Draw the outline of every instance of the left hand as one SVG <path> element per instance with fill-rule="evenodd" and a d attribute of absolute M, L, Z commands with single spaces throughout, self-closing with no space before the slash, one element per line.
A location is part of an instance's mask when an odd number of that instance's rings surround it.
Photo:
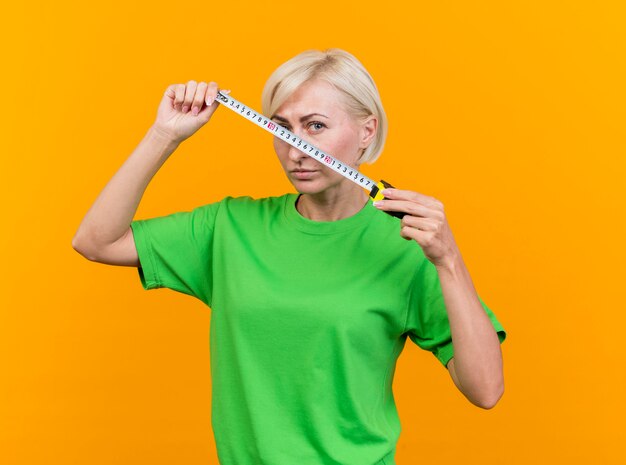
<path fill-rule="evenodd" d="M 422 248 L 427 258 L 437 267 L 445 266 L 452 262 L 458 254 L 458 248 L 448 223 L 444 210 L 443 203 L 435 198 L 411 191 L 392 188 L 383 189 L 384 200 L 373 203 L 376 207 L 382 210 L 398 211 L 406 213 L 401 220 L 401 226 L 400 235 L 407 240 L 415 240 Z"/>

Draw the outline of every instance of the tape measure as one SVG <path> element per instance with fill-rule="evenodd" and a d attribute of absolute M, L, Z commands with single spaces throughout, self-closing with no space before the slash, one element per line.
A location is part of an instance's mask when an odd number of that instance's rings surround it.
<path fill-rule="evenodd" d="M 291 132 L 284 127 L 274 122 L 269 118 L 256 111 L 233 98 L 229 95 L 218 92 L 215 100 L 224 106 L 228 108 L 276 136 L 322 164 L 332 169 L 368 191 L 372 201 L 382 200 L 385 199 L 381 192 L 384 188 L 393 188 L 393 186 L 383 180 L 377 183 L 350 166 L 338 160 L 312 144 L 304 140 Z M 404 212 L 390 211 L 385 211 L 385 213 L 398 218 L 402 218 L 405 214 Z"/>

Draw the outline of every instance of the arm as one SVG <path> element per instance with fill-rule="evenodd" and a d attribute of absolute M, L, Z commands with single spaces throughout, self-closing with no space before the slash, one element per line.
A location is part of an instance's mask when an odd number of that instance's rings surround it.
<path fill-rule="evenodd" d="M 448 368 L 455 384 L 472 403 L 483 408 L 493 408 L 503 393 L 504 387 L 501 350 L 498 336 L 479 299 L 448 224 L 442 203 L 437 199 L 415 192 L 389 188 L 382 191 L 385 199 L 373 204 L 383 210 L 406 212 L 401 221 L 400 235 L 407 240 L 415 240 L 421 247 L 425 255 L 436 267 L 441 287 L 451 332 L 455 357 L 448 362 Z"/>
<path fill-rule="evenodd" d="M 131 155 L 104 188 L 82 221 L 72 241 L 72 247 L 82 255 L 91 260 L 116 265 L 136 266 L 140 265 L 130 225 L 147 186 L 156 173 L 181 142 L 192 135 L 209 120 L 219 104 L 215 99 L 218 89 L 217 83 L 212 81 L 208 84 L 204 82 L 189 81 L 187 85 L 183 84 L 173 84 L 167 88 L 159 106 L 156 121 Z"/>
<path fill-rule="evenodd" d="M 72 241 L 72 247 L 88 259 L 96 261 L 107 260 L 107 263 L 131 266 L 139 266 L 136 250 L 130 247 L 132 238 L 130 225 L 147 186 L 153 177 L 170 155 L 177 148 L 178 144 L 152 126 L 134 151 L 103 189 L 83 219 Z M 123 244 L 127 253 L 118 252 L 112 261 L 105 259 L 106 249 L 116 244 Z"/>
<path fill-rule="evenodd" d="M 500 342 L 491 322 L 479 300 L 468 271 L 459 254 L 447 264 L 437 267 L 451 330 L 455 356 L 447 364 L 454 383 L 465 396 L 475 405 L 488 409 L 496 405 L 504 391 L 503 364 Z"/>

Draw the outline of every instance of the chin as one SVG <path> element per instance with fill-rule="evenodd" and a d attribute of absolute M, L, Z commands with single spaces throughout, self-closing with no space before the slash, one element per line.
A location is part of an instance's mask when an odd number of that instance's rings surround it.
<path fill-rule="evenodd" d="M 300 194 L 314 195 L 322 193 L 330 189 L 341 187 L 342 184 L 352 184 L 352 182 L 340 175 L 333 172 L 327 174 L 318 172 L 316 176 L 312 179 L 300 179 L 287 175 L 289 181 Z M 328 170 L 330 168 L 322 167 L 323 170 Z"/>
<path fill-rule="evenodd" d="M 301 180 L 290 180 L 295 189 L 301 194 L 305 194 L 314 195 L 325 191 L 328 187 L 325 183 L 319 182 L 319 180 L 305 181 Z"/>

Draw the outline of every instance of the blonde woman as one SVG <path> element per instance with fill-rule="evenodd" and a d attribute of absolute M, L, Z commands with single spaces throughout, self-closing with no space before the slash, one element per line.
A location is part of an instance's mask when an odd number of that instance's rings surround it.
<path fill-rule="evenodd" d="M 160 217 L 132 221 L 148 182 L 178 146 L 210 120 L 220 103 L 214 102 L 219 89 L 215 81 L 169 85 L 159 106 L 156 120 L 131 156 L 107 184 L 86 215 L 73 240 L 73 247 L 90 261 L 136 267 L 144 289 L 168 288 L 196 297 L 211 308 L 210 343 L 212 386 L 212 425 L 221 465 L 392 465 L 401 428 L 391 388 L 396 364 L 407 338 L 431 353 L 449 370 L 453 382 L 471 403 L 489 410 L 504 392 L 501 345 L 507 333 L 475 290 L 447 222 L 442 202 L 430 196 L 409 190 L 390 189 L 382 202 L 374 206 L 363 189 L 275 136 L 274 150 L 296 192 L 261 199 L 225 196 L 220 201 Z M 341 49 L 307 50 L 278 67 L 268 80 L 262 92 L 262 112 L 272 120 L 354 168 L 376 161 L 383 148 L 388 124 L 375 83 L 359 60 Z M 405 212 L 402 220 L 383 212 Z"/>

